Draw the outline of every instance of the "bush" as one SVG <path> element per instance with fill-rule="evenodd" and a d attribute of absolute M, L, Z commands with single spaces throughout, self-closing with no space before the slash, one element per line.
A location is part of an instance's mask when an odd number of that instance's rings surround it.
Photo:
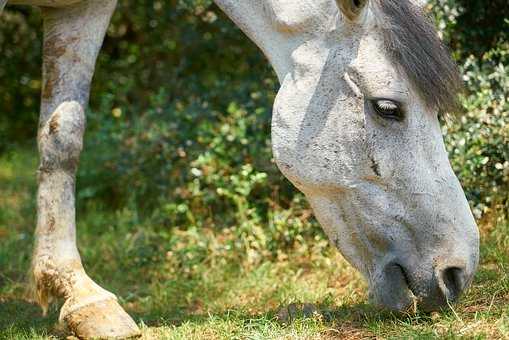
<path fill-rule="evenodd" d="M 24 8 L 13 11 L 6 10 L 0 17 L 0 132 L 0 153 L 10 147 L 28 140 L 33 140 L 36 133 L 39 101 L 41 86 L 40 74 L 41 64 L 41 35 L 39 27 L 39 11 L 30 11 Z"/>
<path fill-rule="evenodd" d="M 316 222 L 310 220 L 310 211 L 302 195 L 294 190 L 271 161 L 271 152 L 269 139 L 270 115 L 265 98 L 258 93 L 252 93 L 249 100 L 241 104 L 231 103 L 225 111 L 207 110 L 206 103 L 199 101 L 185 107 L 178 102 L 170 106 L 167 94 L 163 91 L 149 99 L 149 109 L 141 116 L 130 115 L 127 108 L 112 107 L 111 101 L 105 100 L 100 112 L 112 112 L 108 115 L 91 113 L 91 125 L 97 125 L 97 129 L 87 143 L 79 178 L 80 205 L 97 205 L 98 197 L 106 206 L 127 207 L 147 223 L 171 240 L 179 239 L 177 230 L 186 230 L 184 236 L 189 237 L 193 230 L 211 229 L 227 241 L 223 246 L 250 263 L 255 263 L 263 258 L 278 256 L 280 249 L 299 249 L 307 251 L 306 240 L 323 239 Z M 202 253 L 210 246 L 205 242 L 197 242 L 203 244 Z M 270 86 L 273 79 L 269 78 L 265 83 Z M 167 230 L 175 230 L 168 237 Z"/>
<path fill-rule="evenodd" d="M 453 167 L 463 185 L 476 217 L 480 218 L 487 213 L 496 213 L 502 218 L 509 218 L 509 101 L 509 68 L 509 6 L 506 0 L 494 1 L 488 5 L 482 1 L 450 0 L 435 0 L 433 10 L 438 25 L 445 40 L 454 48 L 453 52 L 461 66 L 466 88 L 462 101 L 464 112 L 444 126 L 445 139 Z"/>
<path fill-rule="evenodd" d="M 460 179 L 473 206 L 474 213 L 479 219 L 483 214 L 493 211 L 501 213 L 503 217 L 508 217 L 509 213 L 509 102 L 507 101 L 509 85 L 509 69 L 503 65 L 508 65 L 509 57 L 509 41 L 498 47 L 485 53 L 480 60 L 471 55 L 463 64 L 463 72 L 467 87 L 467 93 L 463 99 L 465 113 L 455 122 L 446 126 L 446 139 L 453 166 Z"/>

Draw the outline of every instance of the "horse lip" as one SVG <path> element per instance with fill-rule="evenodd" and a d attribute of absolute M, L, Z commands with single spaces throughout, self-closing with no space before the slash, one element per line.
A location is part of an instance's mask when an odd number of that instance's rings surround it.
<path fill-rule="evenodd" d="M 408 305 L 401 309 L 400 311 L 406 313 L 415 313 L 419 310 L 426 312 L 430 312 L 438 310 L 446 305 L 448 300 L 441 292 L 437 292 L 438 286 L 437 281 L 434 275 L 424 278 L 419 275 L 419 271 L 414 272 L 410 271 L 398 262 L 395 261 L 388 263 L 387 268 L 397 268 L 401 276 L 400 278 L 406 289 L 408 296 L 411 301 Z M 418 280 L 419 276 L 426 281 L 421 284 Z M 394 275 L 397 272 L 393 272 Z"/>
<path fill-rule="evenodd" d="M 371 287 L 375 288 L 372 292 L 371 298 L 374 303 L 384 309 L 390 310 L 394 312 L 411 313 L 416 312 L 417 300 L 416 295 L 412 292 L 409 278 L 403 267 L 395 261 L 389 261 L 379 273 L 380 275 L 375 275 Z"/>

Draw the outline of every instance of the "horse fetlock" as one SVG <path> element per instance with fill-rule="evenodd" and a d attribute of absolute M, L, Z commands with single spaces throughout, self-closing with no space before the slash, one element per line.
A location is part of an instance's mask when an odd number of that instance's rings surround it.
<path fill-rule="evenodd" d="M 68 101 L 60 104 L 57 108 L 45 122 L 41 130 L 39 137 L 39 145 L 41 157 L 41 171 L 50 171 L 54 169 L 76 170 L 83 144 L 83 135 L 85 128 L 85 116 L 83 108 L 77 101 Z"/>
<path fill-rule="evenodd" d="M 116 296 L 98 285 L 86 274 L 79 260 L 69 260 L 58 263 L 49 256 L 37 256 L 37 260 L 33 263 L 33 274 L 37 300 L 45 312 L 49 304 L 55 299 L 62 299 L 65 301 L 60 314 L 60 319 L 63 320 L 68 315 L 86 306 L 107 300 L 117 300 Z"/>
<path fill-rule="evenodd" d="M 35 298 L 36 300 L 43 310 L 43 314 L 46 315 L 49 306 L 53 300 L 60 298 L 67 299 L 71 296 L 72 288 L 76 281 L 77 271 L 56 264 L 50 256 L 39 256 L 33 264 L 32 275 L 33 273 L 33 287 Z M 78 264 L 81 268 L 81 263 Z M 73 267 L 77 267 L 75 264 Z"/>
<path fill-rule="evenodd" d="M 132 319 L 122 308 L 119 304 L 115 295 L 99 286 L 82 271 L 81 271 L 74 282 L 70 294 L 61 308 L 59 320 L 64 326 L 78 337 L 86 339 L 108 339 L 129 338 L 137 336 L 141 333 L 136 324 Z"/>

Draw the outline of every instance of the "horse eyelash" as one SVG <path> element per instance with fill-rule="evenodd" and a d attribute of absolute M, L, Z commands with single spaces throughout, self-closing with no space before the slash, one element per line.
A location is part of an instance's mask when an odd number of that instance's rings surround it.
<path fill-rule="evenodd" d="M 376 103 L 381 109 L 386 110 L 394 110 L 399 109 L 399 108 L 398 104 L 388 100 L 377 100 Z"/>

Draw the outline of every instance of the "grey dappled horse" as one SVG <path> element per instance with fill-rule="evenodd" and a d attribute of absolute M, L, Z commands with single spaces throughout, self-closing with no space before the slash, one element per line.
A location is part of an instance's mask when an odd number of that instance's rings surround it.
<path fill-rule="evenodd" d="M 439 126 L 438 113 L 453 110 L 461 83 L 456 67 L 416 0 L 214 0 L 217 4 L 267 56 L 281 84 L 273 109 L 272 135 L 274 156 L 281 171 L 307 198 L 331 241 L 368 281 L 371 299 L 375 304 L 394 310 L 405 310 L 419 304 L 425 310 L 434 310 L 456 299 L 472 280 L 478 261 L 479 238 L 477 228 L 461 187 L 450 166 Z M 38 142 L 40 154 L 37 229 L 32 271 L 37 299 L 45 311 L 53 298 L 64 299 L 60 319 L 79 337 L 126 337 L 139 335 L 139 328 L 117 302 L 116 297 L 96 284 L 85 272 L 76 246 L 75 215 L 75 178 L 85 125 L 85 112 L 94 65 L 117 0 L 13 0 L 8 3 L 42 6 L 44 29 L 43 84 Z M 0 0 L 0 11 L 6 1 Z"/>

